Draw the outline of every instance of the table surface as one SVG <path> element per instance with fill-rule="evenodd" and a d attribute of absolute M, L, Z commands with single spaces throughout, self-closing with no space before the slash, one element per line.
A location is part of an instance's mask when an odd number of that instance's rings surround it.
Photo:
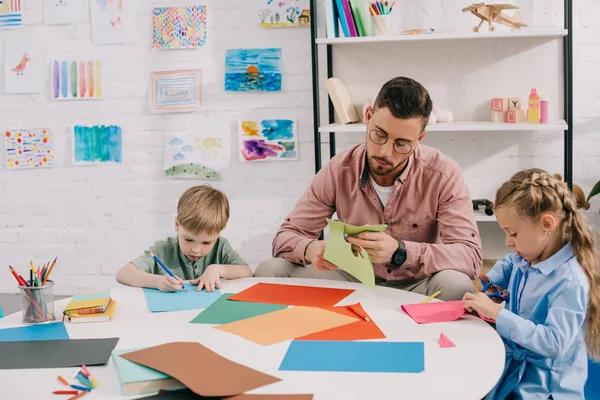
<path fill-rule="evenodd" d="M 222 292 L 236 293 L 260 282 L 354 289 L 357 290 L 338 304 L 342 305 L 360 302 L 387 337 L 386 341 L 423 341 L 425 348 L 425 370 L 420 373 L 359 373 L 280 371 L 278 369 L 289 345 L 289 341 L 265 347 L 228 333 L 213 329 L 214 325 L 189 323 L 201 310 L 158 313 L 149 312 L 142 289 L 125 287 L 111 290 L 111 295 L 117 302 L 117 309 L 111 322 L 99 323 L 66 324 L 71 339 L 121 337 L 116 348 L 139 348 L 177 341 L 192 341 L 199 342 L 227 358 L 260 371 L 279 377 L 282 381 L 247 392 L 265 394 L 312 393 L 315 400 L 330 399 L 429 399 L 460 400 L 481 399 L 491 390 L 500 378 L 504 368 L 505 352 L 502 340 L 493 328 L 478 318 L 468 315 L 454 322 L 419 325 L 400 309 L 401 304 L 419 303 L 425 296 L 401 290 L 377 286 L 373 291 L 358 283 L 292 278 L 245 278 L 223 282 Z M 77 368 L 59 368 L 30 370 L 0 370 L 0 399 L 58 399 L 51 391 L 65 389 L 57 380 L 58 374 L 69 378 Z M 119 379 L 111 359 L 105 366 L 90 367 L 91 372 L 97 379 L 99 387 L 83 398 L 87 400 L 102 399 L 139 398 L 147 395 L 122 396 Z M 0 319 L 0 328 L 21 326 L 21 312 Z M 437 341 L 440 333 L 444 333 L 457 345 L 453 348 L 440 348 Z M 70 299 L 55 302 L 56 315 L 60 315 Z"/>

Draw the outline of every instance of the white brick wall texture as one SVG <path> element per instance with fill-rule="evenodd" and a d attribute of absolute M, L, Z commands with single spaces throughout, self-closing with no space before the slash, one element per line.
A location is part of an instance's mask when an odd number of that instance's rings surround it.
<path fill-rule="evenodd" d="M 61 26 L 43 26 L 41 0 L 26 1 L 27 25 L 21 30 L 38 35 L 43 44 L 45 63 L 56 57 L 96 56 L 104 61 L 105 99 L 92 102 L 52 102 L 49 93 L 49 76 L 42 94 L 12 95 L 4 93 L 4 80 L 0 79 L 0 128 L 49 126 L 54 130 L 58 168 L 36 171 L 7 171 L 3 149 L 0 153 L 0 292 L 17 292 L 7 265 L 24 272 L 30 259 L 39 264 L 60 256 L 54 275 L 57 294 L 116 287 L 115 275 L 118 269 L 157 240 L 174 233 L 173 226 L 177 197 L 196 181 L 167 179 L 162 176 L 164 135 L 168 132 L 220 133 L 229 139 L 230 159 L 223 181 L 213 183 L 229 196 L 233 214 L 224 234 L 253 268 L 271 254 L 271 241 L 285 215 L 290 211 L 314 175 L 311 88 L 310 33 L 308 28 L 266 30 L 256 27 L 256 14 L 265 0 L 206 0 L 199 2 L 208 6 L 208 46 L 199 50 L 151 51 L 151 10 L 154 6 L 195 4 L 189 0 L 148 0 L 132 3 L 136 32 L 131 44 L 106 46 L 92 44 L 88 1 L 84 1 L 80 24 Z M 417 46 L 360 46 L 335 49 L 336 74 L 347 80 L 354 101 L 359 105 L 390 77 L 405 74 L 424 82 L 440 106 L 466 118 L 480 118 L 488 98 L 513 93 L 525 98 L 530 87 L 536 86 L 552 94 L 553 111 L 559 113 L 561 65 L 555 58 L 560 46 L 556 43 L 484 41 L 479 44 L 452 43 Z M 432 134 L 425 141 L 454 157 L 463 167 L 472 195 L 492 197 L 494 188 L 518 168 L 537 165 L 562 173 L 562 132 L 553 133 L 461 134 Z M 600 102 L 598 68 L 600 64 L 600 29 L 593 18 L 600 10 L 600 3 L 594 0 L 578 0 L 575 5 L 575 150 L 575 180 L 587 192 L 599 178 Z M 239 118 L 279 117 L 285 116 L 299 119 L 300 160 L 296 162 L 243 164 L 238 161 L 236 122 Z M 226 48 L 277 47 L 283 48 L 283 91 L 279 93 L 224 93 L 224 58 Z M 148 115 L 149 72 L 183 67 L 203 69 L 205 109 L 192 114 Z M 78 167 L 71 165 L 69 127 L 76 123 L 116 123 L 124 128 L 125 161 L 123 165 Z M 412 9 L 403 16 L 420 15 L 423 24 L 439 27 L 438 31 L 471 28 L 475 21 L 462 15 L 453 19 L 450 14 L 465 5 L 458 1 L 421 0 L 405 3 Z M 502 238 L 494 226 L 481 226 L 487 253 L 502 253 Z M 540 0 L 534 0 L 529 15 L 534 15 L 541 26 L 561 12 L 560 5 L 539 14 Z M 362 139 L 361 135 L 337 136 L 340 150 Z M 0 31 L 0 39 L 18 35 L 19 31 Z M 589 215 L 597 216 L 600 200 L 595 201 Z M 0 40 L 0 52 L 4 58 L 4 40 Z"/>

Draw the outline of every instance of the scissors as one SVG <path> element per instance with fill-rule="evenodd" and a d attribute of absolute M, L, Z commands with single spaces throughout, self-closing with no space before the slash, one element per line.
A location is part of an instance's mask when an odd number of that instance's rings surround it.
<path fill-rule="evenodd" d="M 509 293 L 507 291 L 506 293 L 506 297 L 505 297 L 500 294 L 504 291 L 500 290 L 496 292 L 488 294 L 489 299 L 497 298 L 504 301 L 508 301 L 510 297 Z M 491 282 L 486 282 L 482 279 L 480 278 L 483 287 L 481 291 L 481 292 L 485 293 L 489 288 L 492 284 Z"/>

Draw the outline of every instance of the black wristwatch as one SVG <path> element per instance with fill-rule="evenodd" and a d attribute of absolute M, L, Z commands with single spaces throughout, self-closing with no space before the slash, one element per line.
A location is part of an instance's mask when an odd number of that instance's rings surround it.
<path fill-rule="evenodd" d="M 395 265 L 399 266 L 403 265 L 407 258 L 407 254 L 404 242 L 402 241 L 398 241 L 398 248 L 394 253 L 392 256 L 391 262 Z"/>

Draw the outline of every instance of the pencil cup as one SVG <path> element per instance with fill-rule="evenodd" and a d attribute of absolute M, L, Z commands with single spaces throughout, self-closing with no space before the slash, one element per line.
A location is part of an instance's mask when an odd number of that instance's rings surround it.
<path fill-rule="evenodd" d="M 54 281 L 47 281 L 45 285 L 40 287 L 29 287 L 19 286 L 21 299 L 22 311 L 22 323 L 27 325 L 47 323 L 55 321 L 55 317 L 53 291 Z"/>
<path fill-rule="evenodd" d="M 372 15 L 371 18 L 372 36 L 386 36 L 390 35 L 391 29 L 391 22 L 390 15 Z"/>

